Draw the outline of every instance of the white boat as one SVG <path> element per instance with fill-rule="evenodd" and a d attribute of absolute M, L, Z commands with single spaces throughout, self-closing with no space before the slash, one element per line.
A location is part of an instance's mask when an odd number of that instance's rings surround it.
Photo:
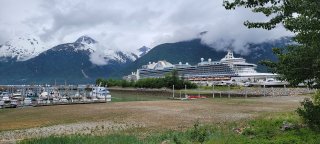
<path fill-rule="evenodd" d="M 22 100 L 23 98 L 22 99 L 22 94 L 20 90 L 17 91 L 13 93 L 12 92 L 12 97 L 13 99 Z"/>
<path fill-rule="evenodd" d="M 53 103 L 59 103 L 60 101 L 60 99 L 56 97 L 53 98 Z"/>
<path fill-rule="evenodd" d="M 28 106 L 32 105 L 32 99 L 28 97 L 26 97 L 23 102 L 24 102 L 24 105 Z"/>
<path fill-rule="evenodd" d="M 59 91 L 55 89 L 54 89 L 50 92 L 50 96 L 54 98 L 55 97 L 59 97 L 60 95 Z"/>
<path fill-rule="evenodd" d="M 5 102 L 10 102 L 10 99 L 8 95 L 4 95 L 6 96 L 3 96 L 2 100 Z"/>
<path fill-rule="evenodd" d="M 16 100 L 12 100 L 10 101 L 10 105 L 12 108 L 16 108 L 18 105 L 18 101 Z"/>
<path fill-rule="evenodd" d="M 40 94 L 40 98 L 43 99 L 48 99 L 48 95 L 49 97 L 48 92 L 43 92 Z"/>
<path fill-rule="evenodd" d="M 109 91 L 104 87 L 99 86 L 97 87 L 93 87 L 91 93 L 90 91 L 90 96 L 93 98 L 98 98 L 96 99 L 102 100 L 111 101 L 111 96 Z"/>
<path fill-rule="evenodd" d="M 45 104 L 45 101 L 43 99 L 39 98 L 35 101 L 37 101 L 37 104 Z"/>
<path fill-rule="evenodd" d="M 62 103 L 68 103 L 68 101 L 67 96 L 66 98 L 65 96 L 61 98 L 60 101 Z"/>
<path fill-rule="evenodd" d="M 3 108 L 4 106 L 4 102 L 1 98 L 0 103 L 0 108 Z"/>
<path fill-rule="evenodd" d="M 287 85 L 290 83 L 283 81 L 281 81 L 273 78 L 269 78 L 267 79 L 265 80 L 267 81 L 262 81 L 260 84 L 260 85 L 265 86 L 282 86 Z"/>

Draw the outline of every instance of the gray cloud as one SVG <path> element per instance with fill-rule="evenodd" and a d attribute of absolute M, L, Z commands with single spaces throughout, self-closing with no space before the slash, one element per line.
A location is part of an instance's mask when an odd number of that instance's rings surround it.
<path fill-rule="evenodd" d="M 98 44 L 95 45 L 95 50 L 94 52 L 90 54 L 90 60 L 93 64 L 100 65 L 104 65 L 108 64 L 108 59 L 105 58 L 104 52 L 104 48 Z"/>
<path fill-rule="evenodd" d="M 80 35 L 88 35 L 93 37 L 108 48 L 123 50 L 134 51 L 138 48 L 144 45 L 152 47 L 165 42 L 174 42 L 184 40 L 189 40 L 198 36 L 201 31 L 208 31 L 207 34 L 201 37 L 203 43 L 213 47 L 218 50 L 224 50 L 228 47 L 233 47 L 237 53 L 247 54 L 246 43 L 251 42 L 260 42 L 285 36 L 291 34 L 280 27 L 272 31 L 267 31 L 256 29 L 249 30 L 242 25 L 245 20 L 264 21 L 269 19 L 259 14 L 254 14 L 250 11 L 245 9 L 238 9 L 234 11 L 227 11 L 222 6 L 222 1 L 203 0 L 199 1 L 193 0 L 122 0 L 89 0 L 91 1 L 80 0 L 76 1 L 72 0 L 30 0 L 26 1 L 22 0 L 2 0 L 0 3 L 4 8 L 0 10 L 0 44 L 6 41 L 11 37 L 25 33 L 30 33 L 38 36 L 50 47 L 60 43 L 71 42 L 75 41 Z"/>

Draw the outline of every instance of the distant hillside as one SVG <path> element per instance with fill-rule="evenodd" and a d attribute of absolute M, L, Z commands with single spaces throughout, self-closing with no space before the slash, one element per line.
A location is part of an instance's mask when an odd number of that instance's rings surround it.
<path fill-rule="evenodd" d="M 166 60 L 171 63 L 176 64 L 180 62 L 184 63 L 188 62 L 188 63 L 193 65 L 199 63 L 201 58 L 205 58 L 206 59 L 210 58 L 213 60 L 219 60 L 225 56 L 227 52 L 221 51 L 216 51 L 215 49 L 201 43 L 200 39 L 194 39 L 196 40 L 187 41 L 172 43 L 167 43 L 159 45 L 150 50 L 147 54 L 140 58 L 135 61 L 127 67 L 124 71 L 125 74 L 129 74 L 149 62 L 156 62 L 159 60 Z M 250 55 L 242 56 L 238 54 L 235 54 L 236 57 L 241 57 L 245 58 L 248 62 L 258 64 L 262 60 L 266 60 L 266 59 L 275 61 L 276 59 L 275 55 L 272 52 L 272 48 L 277 47 L 282 47 L 291 42 L 289 37 L 285 37 L 278 40 L 270 41 L 258 44 L 249 44 Z M 266 71 L 266 69 L 260 65 L 258 67 L 258 71 Z"/>

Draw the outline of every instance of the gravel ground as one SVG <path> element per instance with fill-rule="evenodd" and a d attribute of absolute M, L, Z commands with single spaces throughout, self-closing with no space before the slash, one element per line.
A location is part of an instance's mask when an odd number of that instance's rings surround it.
<path fill-rule="evenodd" d="M 131 128 L 139 128 L 146 127 L 142 124 L 136 123 L 116 123 L 108 121 L 104 121 L 102 122 L 85 122 L 70 124 L 63 124 L 45 127 L 39 127 L 21 130 L 17 130 L 1 132 L 0 135 L 0 142 L 7 143 L 14 143 L 19 140 L 37 137 L 47 137 L 53 135 L 61 135 L 82 134 L 88 134 L 99 135 L 109 133 L 116 132 L 124 130 Z"/>

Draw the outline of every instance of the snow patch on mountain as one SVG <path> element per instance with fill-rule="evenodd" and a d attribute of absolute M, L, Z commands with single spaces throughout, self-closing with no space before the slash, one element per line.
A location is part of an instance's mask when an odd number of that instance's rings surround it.
<path fill-rule="evenodd" d="M 151 48 L 144 46 L 140 48 L 139 48 L 137 53 L 136 54 L 140 57 L 141 57 L 148 53 L 151 49 Z"/>
<path fill-rule="evenodd" d="M 93 44 L 97 43 L 97 41 L 88 36 L 84 35 L 86 36 L 82 36 L 78 38 L 75 42 L 76 43 L 89 44 Z"/>
<path fill-rule="evenodd" d="M 0 48 L 0 56 L 2 60 L 13 59 L 17 60 L 18 61 L 24 61 L 28 60 L 37 56 L 41 53 L 47 50 L 46 46 L 43 44 L 39 38 L 34 36 L 28 35 L 24 35 L 22 36 L 16 37 L 4 43 Z"/>

